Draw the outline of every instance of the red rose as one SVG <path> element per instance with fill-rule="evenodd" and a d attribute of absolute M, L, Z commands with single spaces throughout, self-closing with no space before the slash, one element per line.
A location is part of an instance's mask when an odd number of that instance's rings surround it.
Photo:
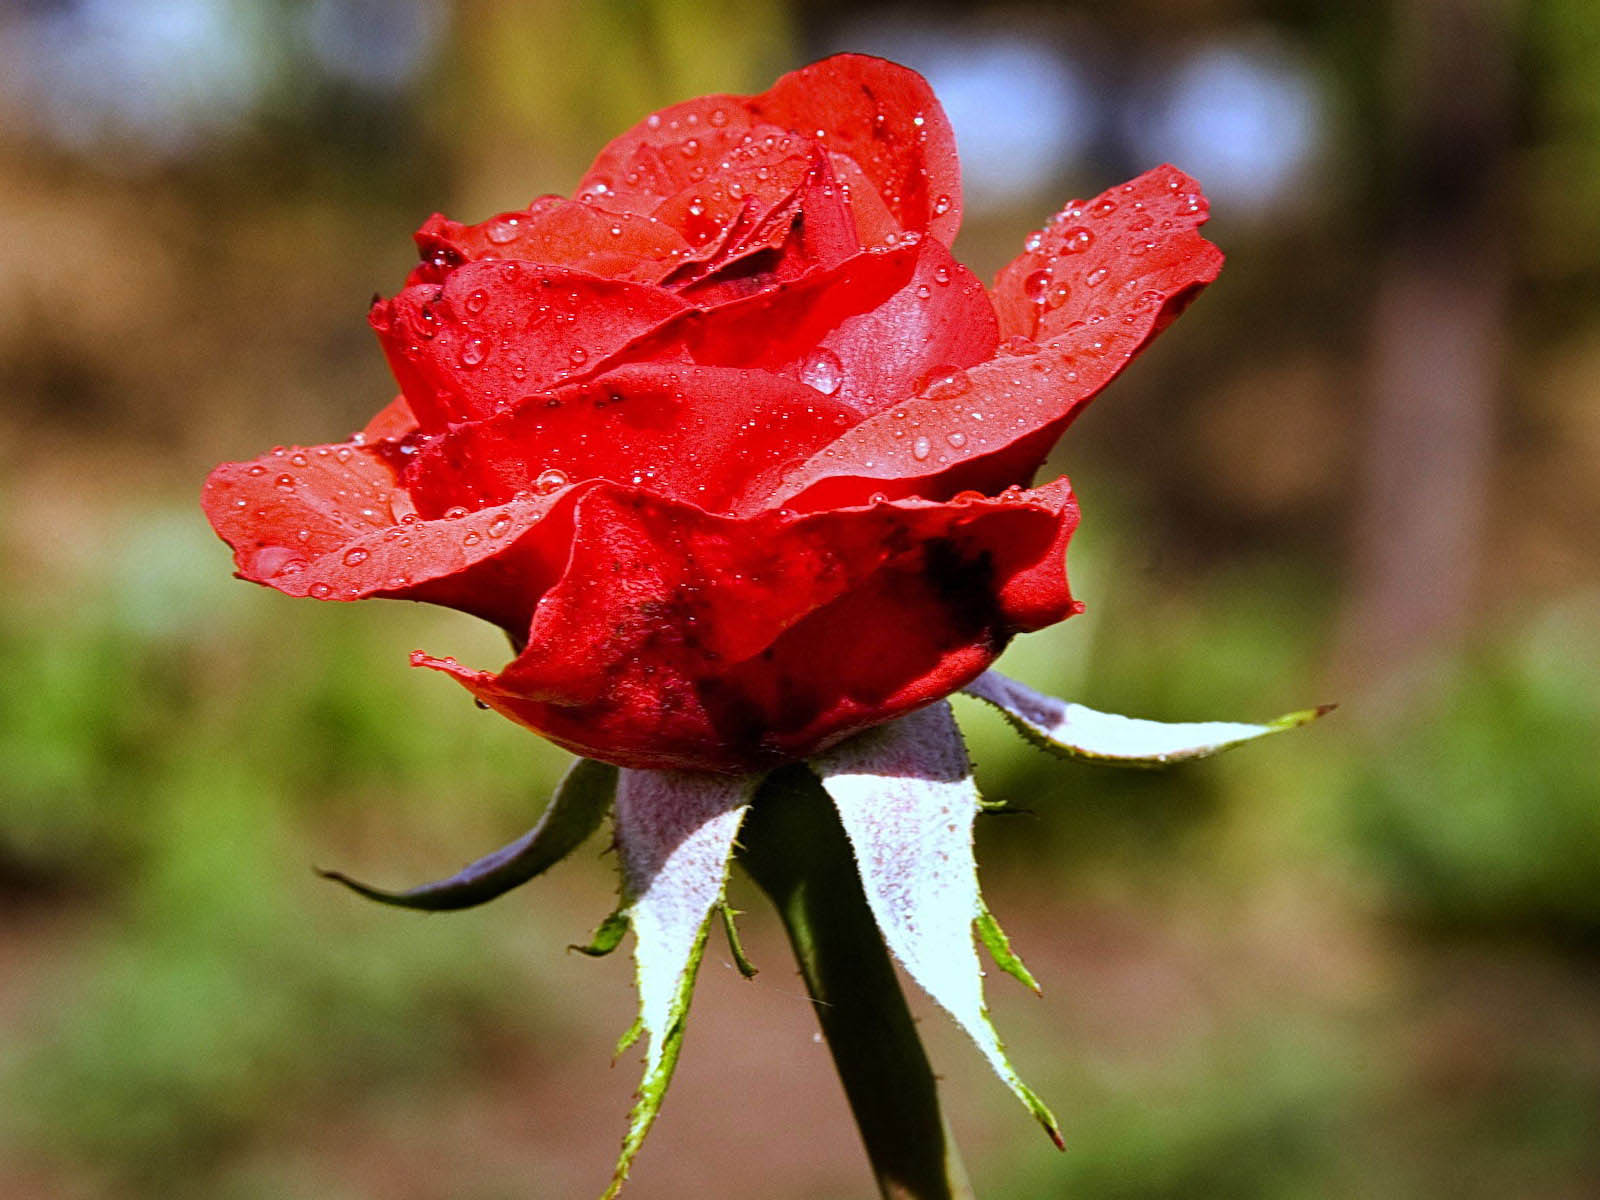
<path fill-rule="evenodd" d="M 1024 489 L 1066 424 L 1218 271 L 1222 255 L 1196 233 L 1207 207 L 1196 183 L 1167 166 L 1062 212 L 987 289 L 949 253 L 961 210 L 953 132 L 925 80 L 886 61 L 845 54 L 786 75 L 765 95 L 698 98 L 653 115 L 604 149 L 571 200 L 553 195 L 471 227 L 433 216 L 416 236 L 423 258 L 401 291 L 370 314 L 403 393 L 347 443 L 274 452 L 213 471 L 203 505 L 244 577 L 292 595 L 342 600 L 381 596 L 443 603 L 504 627 L 518 654 L 498 675 L 417 654 L 412 661 L 448 672 L 484 702 L 577 753 L 630 767 L 752 771 L 805 755 L 948 694 L 985 670 L 1012 636 L 1072 615 L 1063 554 L 1078 513 L 1066 479 Z"/>

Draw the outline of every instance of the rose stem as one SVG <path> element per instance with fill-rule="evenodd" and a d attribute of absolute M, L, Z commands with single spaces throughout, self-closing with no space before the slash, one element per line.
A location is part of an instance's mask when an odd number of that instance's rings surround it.
<path fill-rule="evenodd" d="M 939 1107 L 935 1079 L 889 957 L 866 902 L 850 846 L 823 789 L 804 766 L 796 766 L 777 771 L 764 783 L 742 828 L 738 858 L 751 878 L 772 899 L 780 914 L 885 1200 L 972 1200 L 973 1193 Z"/>

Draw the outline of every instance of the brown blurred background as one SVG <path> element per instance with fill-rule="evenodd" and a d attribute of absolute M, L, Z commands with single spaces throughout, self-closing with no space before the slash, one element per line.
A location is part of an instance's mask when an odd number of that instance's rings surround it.
<path fill-rule="evenodd" d="M 1087 514 L 1072 559 L 1087 615 L 1018 644 L 1005 669 L 1094 706 L 1167 719 L 1252 718 L 1334 699 L 1341 711 L 1312 729 L 1164 775 L 1066 769 L 1016 744 L 988 713 L 962 707 L 987 791 L 1032 811 L 985 821 L 979 847 L 991 903 L 1047 990 L 1039 1001 L 996 976 L 990 999 L 1020 1067 L 1063 1118 L 1070 1145 L 1057 1155 L 957 1034 L 930 1012 L 923 1025 L 981 1196 L 991 1197 L 1593 1197 L 1600 1189 L 1600 11 L 1588 0 L 1403 0 L 1350 6 L 1240 0 L 894 6 L 769 0 L 305 0 L 5 0 L 0 11 L 0 663 L 0 1196 L 430 1200 L 589 1196 L 604 1186 L 637 1072 L 632 1055 L 607 1068 L 633 1003 L 628 962 L 564 954 L 608 910 L 613 882 L 601 843 L 492 908 L 432 919 L 365 906 L 311 877 L 314 861 L 398 885 L 444 874 L 530 825 L 563 757 L 404 661 L 414 646 L 496 665 L 504 645 L 464 616 L 397 605 L 304 605 L 235 581 L 195 502 L 209 465 L 281 442 L 341 438 L 391 394 L 363 310 L 409 268 L 411 231 L 435 208 L 472 220 L 572 186 L 593 151 L 651 107 L 706 91 L 760 91 L 781 71 L 839 48 L 882 53 L 924 70 L 952 113 L 964 159 L 969 217 L 957 253 L 987 275 L 1054 209 L 1169 159 L 1205 182 L 1229 263 L 1220 282 L 1070 431 L 1053 464 L 1072 473 Z M 739 881 L 758 980 L 744 984 L 713 943 L 673 1093 L 627 1194 L 805 1199 L 868 1196 L 866 1167 L 775 923 Z"/>

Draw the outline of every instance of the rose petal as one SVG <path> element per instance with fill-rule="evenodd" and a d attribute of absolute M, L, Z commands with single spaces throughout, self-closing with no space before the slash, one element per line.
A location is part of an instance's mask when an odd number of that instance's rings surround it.
<path fill-rule="evenodd" d="M 1194 231 L 1209 218 L 1208 205 L 1198 183 L 1172 166 L 1160 166 L 1089 201 L 1069 205 L 1028 241 L 1029 248 L 999 273 L 993 290 L 1003 336 L 1019 335 L 1041 343 L 1087 322 L 1137 309 L 1141 295 L 1158 296 L 1168 322 L 1201 285 L 1214 279 L 1222 264 L 1222 253 Z"/>
<path fill-rule="evenodd" d="M 846 191 L 835 183 L 831 160 L 813 146 L 805 175 L 789 195 L 763 212 L 747 197 L 746 210 L 729 230 L 717 254 L 677 271 L 667 283 L 681 288 L 682 297 L 703 309 L 750 295 L 797 278 L 814 269 L 836 266 L 859 252 L 862 246 L 847 204 Z"/>
<path fill-rule="evenodd" d="M 983 285 L 935 239 L 913 239 L 894 248 L 863 251 L 830 269 L 817 268 L 790 282 L 773 284 L 749 297 L 680 315 L 618 354 L 629 361 L 686 356 L 697 362 L 735 366 L 781 374 L 800 381 L 865 417 L 916 395 L 925 386 L 992 357 L 998 338 L 996 318 Z"/>
<path fill-rule="evenodd" d="M 453 270 L 442 284 L 411 285 L 393 299 L 375 304 L 369 319 L 377 331 L 393 371 L 423 428 L 432 432 L 452 421 L 479 419 L 547 387 L 590 374 L 605 357 L 687 307 L 662 289 L 603 278 L 571 269 L 508 261 L 470 263 Z"/>
<path fill-rule="evenodd" d="M 641 486 L 658 495 L 682 500 L 708 511 L 732 511 L 746 495 L 759 505 L 784 469 L 833 439 L 856 415 L 847 407 L 792 379 L 769 373 L 656 361 L 620 367 L 590 381 L 552 390 L 484 420 L 456 426 L 418 449 L 404 478 L 421 515 L 433 517 L 459 505 L 471 510 L 506 503 L 522 492 L 553 491 L 571 481 L 599 478 Z"/>
<path fill-rule="evenodd" d="M 538 199 L 525 211 L 502 213 L 475 225 L 464 225 L 435 213 L 414 236 L 423 260 L 407 283 L 436 282 L 461 263 L 491 259 L 517 259 L 577 269 L 596 275 L 642 283 L 659 283 L 689 255 L 690 246 L 675 227 L 646 215 L 615 211 L 553 195 Z"/>
<path fill-rule="evenodd" d="M 988 665 L 1013 633 L 1062 619 L 1078 609 L 1067 588 L 1062 556 L 1077 513 L 1065 480 L 1009 500 L 966 498 L 940 505 L 911 501 L 795 517 L 772 513 L 745 519 L 722 518 L 629 489 L 598 485 L 578 502 L 566 574 L 541 600 L 525 651 L 498 676 L 421 656 L 415 662 L 448 671 L 486 703 L 577 752 L 625 765 L 722 770 L 758 769 L 923 704 L 966 683 Z"/>
<path fill-rule="evenodd" d="M 1125 259 L 1128 279 L 1107 278 L 1097 296 L 1107 304 L 1083 309 L 1066 305 L 1048 315 L 1042 329 L 1056 329 L 1058 311 L 1075 317 L 1041 346 L 1017 335 L 993 360 L 929 383 L 915 399 L 855 426 L 784 480 L 773 502 L 807 510 L 855 503 L 877 491 L 892 497 L 916 495 L 937 499 L 967 488 L 990 492 L 1030 479 L 1068 423 L 1219 272 L 1222 255 L 1191 228 L 1175 219 L 1154 250 Z M 1167 185 L 1176 176 L 1169 170 L 1142 177 L 1132 196 L 1145 194 L 1156 184 L 1163 195 L 1184 196 Z M 1002 285 L 1000 296 L 1011 296 L 1000 329 L 1014 328 L 1018 315 L 1013 291 Z M 1008 267 L 1001 280 L 1014 279 L 1016 271 Z"/>
<path fill-rule="evenodd" d="M 767 93 L 751 99 L 759 118 L 818 138 L 832 151 L 848 156 L 859 166 L 903 229 L 928 232 L 950 246 L 959 230 L 961 207 L 960 178 L 953 130 L 927 82 L 917 72 L 882 59 L 856 54 L 839 54 L 782 76 Z"/>
<path fill-rule="evenodd" d="M 651 115 L 605 147 L 578 187 L 577 197 L 591 196 L 605 204 L 644 213 L 697 179 L 690 174 L 703 161 L 710 163 L 757 125 L 769 124 L 823 143 L 829 151 L 852 158 L 902 229 L 929 232 L 949 245 L 959 228 L 961 200 L 954 134 L 937 100 L 921 75 L 882 59 L 842 53 L 783 76 L 765 93 L 753 96 L 714 95 L 678 104 Z M 873 204 L 866 224 L 876 224 Z"/>
<path fill-rule="evenodd" d="M 398 441 L 417 431 L 419 427 L 415 415 L 405 397 L 403 394 L 397 396 L 374 416 L 361 431 L 361 439 L 371 443 L 385 440 Z"/>
<path fill-rule="evenodd" d="M 518 638 L 525 636 L 527 614 L 558 571 L 566 539 L 559 526 L 548 530 L 557 549 L 550 551 L 528 536 L 566 498 L 562 495 L 522 497 L 463 519 L 420 520 L 396 478 L 394 443 L 282 448 L 253 462 L 222 464 L 206 480 L 201 503 L 216 532 L 233 547 L 238 575 L 292 596 L 347 601 L 375 595 L 428 601 L 454 607 L 500 624 Z"/>

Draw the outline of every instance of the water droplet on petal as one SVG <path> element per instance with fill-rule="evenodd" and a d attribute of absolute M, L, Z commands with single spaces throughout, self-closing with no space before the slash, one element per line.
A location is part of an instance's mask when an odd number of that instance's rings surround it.
<path fill-rule="evenodd" d="M 320 599 L 325 599 L 331 596 L 333 590 L 331 586 L 325 582 L 318 582 L 311 585 L 309 589 L 310 596 Z"/>
<path fill-rule="evenodd" d="M 931 444 L 927 436 L 919 436 L 913 441 L 912 455 L 918 461 L 926 460 L 931 452 Z"/>
<path fill-rule="evenodd" d="M 1034 252 L 1040 249 L 1043 243 L 1044 235 L 1042 231 L 1034 231 L 1028 235 L 1024 243 L 1025 252 Z"/>
<path fill-rule="evenodd" d="M 485 234 L 489 241 L 498 245 L 503 245 L 516 239 L 520 235 L 519 221 L 516 217 L 497 218 L 488 223 Z"/>
<path fill-rule="evenodd" d="M 1104 218 L 1115 212 L 1118 206 L 1116 201 L 1109 199 L 1102 199 L 1093 206 L 1090 214 L 1098 218 Z"/>
<path fill-rule="evenodd" d="M 574 347 L 569 354 L 569 358 L 573 365 L 581 365 L 588 360 L 588 352 L 581 347 Z"/>
<path fill-rule="evenodd" d="M 365 562 L 370 556 L 366 549 L 359 547 L 355 547 L 346 552 L 343 558 L 345 564 L 351 566 L 357 566 Z"/>
<path fill-rule="evenodd" d="M 816 347 L 805 359 L 801 369 L 801 381 L 822 395 L 831 396 L 838 392 L 842 384 L 843 370 L 841 361 L 837 354 L 824 347 Z"/>
<path fill-rule="evenodd" d="M 1030 300 L 1036 303 L 1043 303 L 1045 299 L 1052 280 L 1051 272 L 1047 269 L 1042 269 L 1033 272 L 1026 277 L 1023 282 L 1024 295 Z"/>
<path fill-rule="evenodd" d="M 444 516 L 446 520 L 458 520 L 468 516 L 469 510 L 463 506 L 453 506 L 445 511 Z"/>
<path fill-rule="evenodd" d="M 933 214 L 936 216 L 942 216 L 950 210 L 951 206 L 951 198 L 947 195 L 940 194 L 935 200 L 933 206 Z"/>
<path fill-rule="evenodd" d="M 556 468 L 550 468 L 541 472 L 534 482 L 534 490 L 539 494 L 548 495 L 569 484 L 569 478 L 565 472 Z"/>
<path fill-rule="evenodd" d="M 256 464 L 248 468 L 247 474 L 254 477 L 258 477 L 264 475 L 268 469 L 264 465 Z"/>
<path fill-rule="evenodd" d="M 512 521 L 508 515 L 502 514 L 493 519 L 487 531 L 490 538 L 497 538 L 505 535 L 511 527 Z"/>
<path fill-rule="evenodd" d="M 469 313 L 475 315 L 481 313 L 488 303 L 488 292 L 480 288 L 472 291 L 466 298 L 465 307 Z"/>
<path fill-rule="evenodd" d="M 463 344 L 458 355 L 458 360 L 461 367 L 471 369 L 481 364 L 488 355 L 490 347 L 488 342 L 482 338 L 472 338 Z"/>
<path fill-rule="evenodd" d="M 936 283 L 941 286 L 946 286 L 950 283 L 951 277 L 950 271 L 946 267 L 940 266 L 934 271 L 934 279 Z"/>
<path fill-rule="evenodd" d="M 1085 284 L 1092 287 L 1097 286 L 1105 280 L 1108 274 L 1108 269 L 1104 267 L 1100 267 L 1088 273 L 1085 278 Z"/>
<path fill-rule="evenodd" d="M 279 488 L 285 490 L 293 490 L 296 485 L 296 481 L 293 475 L 284 473 L 277 476 L 274 481 L 275 485 Z"/>
<path fill-rule="evenodd" d="M 1065 233 L 1063 243 L 1063 251 L 1074 254 L 1085 252 L 1093 245 L 1094 235 L 1087 227 L 1079 226 Z"/>
<path fill-rule="evenodd" d="M 948 434 L 946 439 L 951 447 L 959 449 L 965 446 L 967 439 L 966 434 L 956 431 Z"/>
<path fill-rule="evenodd" d="M 970 390 L 971 384 L 967 372 L 963 369 L 948 365 L 943 365 L 932 369 L 923 379 L 918 391 L 922 395 L 933 400 L 941 400 L 950 399 L 964 394 Z"/>
<path fill-rule="evenodd" d="M 476 545 L 481 539 L 480 534 L 475 531 L 468 531 L 463 538 L 463 544 L 470 547 Z"/>

